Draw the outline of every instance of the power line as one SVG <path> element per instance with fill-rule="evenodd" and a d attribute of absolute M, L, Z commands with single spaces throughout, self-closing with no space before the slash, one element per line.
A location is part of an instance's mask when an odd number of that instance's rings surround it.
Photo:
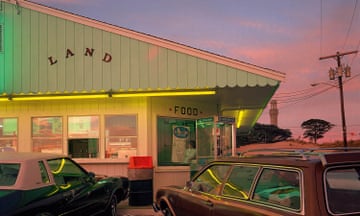
<path fill-rule="evenodd" d="M 322 55 L 322 51 L 323 35 L 323 0 L 320 0 L 320 55 Z"/>
<path fill-rule="evenodd" d="M 352 27 L 353 22 L 356 11 L 358 0 L 356 0 L 355 3 L 355 5 L 352 15 L 349 26 L 347 32 L 343 46 L 342 50 L 343 49 L 344 50 L 346 44 L 349 37 L 350 32 Z"/>
<path fill-rule="evenodd" d="M 318 87 L 307 88 L 307 89 L 292 92 L 286 93 L 275 94 L 273 98 L 274 101 L 275 99 L 278 103 L 280 105 L 284 104 L 285 105 L 281 107 L 282 109 L 310 99 L 314 97 L 324 93 L 334 88 L 338 88 L 338 85 L 330 83 L 324 82 L 325 85 L 318 85 Z M 343 85 L 344 84 L 355 78 L 360 76 L 360 73 L 359 73 L 343 81 Z"/>

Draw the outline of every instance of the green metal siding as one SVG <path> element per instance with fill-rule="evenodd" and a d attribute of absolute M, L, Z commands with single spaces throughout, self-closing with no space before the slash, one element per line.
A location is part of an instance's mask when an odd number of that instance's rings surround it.
<path fill-rule="evenodd" d="M 15 94 L 23 93 L 27 94 L 32 93 L 78 92 L 107 91 L 111 89 L 114 91 L 184 89 L 225 87 L 266 86 L 277 86 L 279 81 L 271 79 L 197 57 L 189 55 L 141 41 L 64 19 L 25 8 L 21 8 L 19 14 L 15 5 L 3 2 L 1 13 L 0 23 L 3 27 L 4 45 L 4 51 L 0 53 L 0 93 Z M 93 56 L 85 56 L 86 48 L 94 49 Z M 103 59 L 106 53 L 110 54 L 112 58 L 111 62 L 104 62 Z M 51 58 L 58 63 L 51 65 L 48 58 Z M 67 56 L 67 49 L 71 50 L 74 55 Z"/>

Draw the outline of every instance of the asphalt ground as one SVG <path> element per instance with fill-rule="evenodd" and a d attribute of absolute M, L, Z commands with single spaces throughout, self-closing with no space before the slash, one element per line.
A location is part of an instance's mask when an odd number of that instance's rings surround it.
<path fill-rule="evenodd" d="M 151 205 L 141 206 L 131 206 L 128 204 L 128 200 L 124 200 L 126 201 L 122 201 L 119 205 L 118 203 L 118 216 L 162 216 L 162 214 L 154 211 Z"/>

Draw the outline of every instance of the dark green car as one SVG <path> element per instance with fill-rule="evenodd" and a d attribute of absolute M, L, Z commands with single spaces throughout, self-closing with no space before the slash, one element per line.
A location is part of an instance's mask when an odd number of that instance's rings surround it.
<path fill-rule="evenodd" d="M 129 183 L 127 177 L 97 177 L 92 173 L 87 171 L 74 161 L 68 157 L 51 154 L 35 153 L 0 152 L 0 215 L 68 215 L 117 215 L 117 203 L 128 198 L 128 187 Z"/>

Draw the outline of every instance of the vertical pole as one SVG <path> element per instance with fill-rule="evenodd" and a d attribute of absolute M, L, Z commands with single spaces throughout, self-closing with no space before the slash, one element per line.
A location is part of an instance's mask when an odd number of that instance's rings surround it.
<path fill-rule="evenodd" d="M 340 101 L 341 109 L 342 127 L 343 139 L 345 149 L 347 146 L 347 133 L 346 122 L 345 115 L 344 102 L 343 89 L 342 74 L 338 74 L 338 82 L 340 94 Z M 339 52 L 337 52 L 337 66 L 340 67 L 341 67 L 341 62 Z"/>
<path fill-rule="evenodd" d="M 346 149 L 347 145 L 347 135 L 346 126 L 345 113 L 344 104 L 343 87 L 342 76 L 342 72 L 337 74 L 338 78 L 338 82 L 340 94 L 341 115 L 342 121 L 342 130 L 344 146 Z M 341 66 L 341 57 L 347 55 L 351 54 L 355 54 L 359 51 L 356 50 L 354 51 L 353 51 L 342 53 L 338 52 L 334 55 L 327 56 L 323 57 L 320 57 L 319 60 L 322 60 L 330 58 L 336 58 L 337 63 L 337 67 L 340 68 Z"/>

